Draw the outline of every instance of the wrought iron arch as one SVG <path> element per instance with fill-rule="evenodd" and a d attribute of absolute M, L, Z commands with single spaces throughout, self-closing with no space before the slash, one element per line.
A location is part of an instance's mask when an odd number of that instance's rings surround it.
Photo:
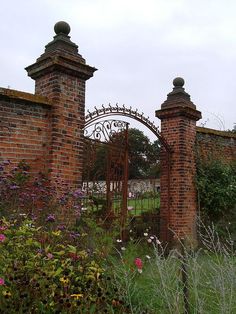
<path fill-rule="evenodd" d="M 95 107 L 95 110 L 91 112 L 88 109 L 87 113 L 88 112 L 86 116 L 85 117 L 85 129 L 92 123 L 99 119 L 109 116 L 113 116 L 116 115 L 128 117 L 137 121 L 138 121 L 148 128 L 160 141 L 161 143 L 165 148 L 168 153 L 170 153 L 171 149 L 169 145 L 165 139 L 161 134 L 158 128 L 154 123 L 149 120 L 149 117 L 145 117 L 143 111 L 141 115 L 136 108 L 136 110 L 132 110 L 132 108 L 127 108 L 123 105 L 121 108 L 117 103 L 114 107 L 109 104 L 106 108 L 103 104 L 101 109 L 97 109 L 99 108 Z"/>
<path fill-rule="evenodd" d="M 130 118 L 135 120 L 139 122 L 149 129 L 159 140 L 164 150 L 161 158 L 164 160 L 164 180 L 167 180 L 167 208 L 168 212 L 167 225 L 170 220 L 170 164 L 172 152 L 172 149 L 159 130 L 159 129 L 154 123 L 149 120 L 149 117 L 145 117 L 143 112 L 140 114 L 137 109 L 132 111 L 132 108 L 126 108 L 125 105 L 121 106 L 117 104 L 113 106 L 110 103 L 106 108 L 103 104 L 100 108 L 95 107 L 93 111 L 89 111 L 85 117 L 85 123 L 84 128 L 85 134 L 85 139 L 89 138 L 89 134 L 88 129 L 94 125 L 95 125 L 95 129 L 91 132 L 95 135 L 95 140 L 100 140 L 100 135 L 97 137 L 96 135 L 97 128 L 98 126 L 98 134 L 101 126 L 96 124 L 101 123 L 104 128 L 103 122 L 108 123 L 122 123 L 122 121 L 110 120 L 102 119 L 111 116 L 122 116 Z M 122 191 L 122 211 L 121 231 L 121 236 L 123 239 L 124 224 L 126 217 L 127 212 L 127 168 L 122 172 L 126 174 L 123 179 L 123 185 L 121 186 L 126 186 Z M 109 180 L 105 180 L 108 182 L 107 187 L 108 194 L 107 195 L 107 200 L 108 208 L 111 208 L 110 203 L 111 197 L 109 196 L 110 186 L 110 182 L 114 179 L 109 177 Z M 126 151 L 126 157 L 121 159 L 126 161 L 127 165 L 127 148 Z M 122 153 L 121 149 L 117 150 Z M 165 231 L 168 232 L 168 227 Z M 108 171 L 109 174 L 112 171 Z"/>

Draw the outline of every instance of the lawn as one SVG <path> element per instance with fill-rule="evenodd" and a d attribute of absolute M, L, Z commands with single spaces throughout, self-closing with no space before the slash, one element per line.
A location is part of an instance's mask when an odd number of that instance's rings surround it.
<path fill-rule="evenodd" d="M 160 198 L 158 193 L 157 195 L 146 197 L 141 196 L 136 198 L 128 198 L 127 200 L 127 204 L 128 212 L 130 216 L 140 216 L 142 213 L 147 212 L 154 211 L 158 211 L 160 207 Z M 103 196 L 101 197 L 94 197 L 93 200 L 84 198 L 84 204 L 87 210 L 93 212 L 100 211 L 105 206 L 106 208 L 106 200 Z M 117 197 L 113 199 L 112 203 L 112 207 L 115 213 L 119 213 L 121 209 L 122 205 L 122 202 L 121 197 Z"/>
<path fill-rule="evenodd" d="M 117 285 L 121 287 L 126 299 L 130 302 L 133 313 L 142 313 L 143 310 L 147 313 L 159 313 L 163 314 L 168 313 L 207 313 L 211 314 L 224 313 L 236 313 L 236 260 L 235 253 L 228 250 L 222 247 L 220 251 L 214 253 L 214 244 L 211 250 L 185 251 L 185 255 L 184 259 L 178 252 L 172 251 L 169 255 L 164 257 L 164 253 L 160 244 L 158 244 L 154 241 L 148 251 L 143 240 L 139 245 L 129 244 L 126 250 L 121 253 L 119 264 L 114 260 Z M 143 262 L 142 273 L 137 273 L 132 266 L 135 257 L 139 256 Z M 186 283 L 183 282 L 183 272 L 186 276 Z M 184 295 L 187 296 L 184 303 Z"/>

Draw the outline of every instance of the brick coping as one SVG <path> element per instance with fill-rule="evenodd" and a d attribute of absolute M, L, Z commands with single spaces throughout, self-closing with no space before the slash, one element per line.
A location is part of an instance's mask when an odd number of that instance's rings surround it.
<path fill-rule="evenodd" d="M 11 89 L 4 88 L 0 87 L 0 99 L 3 98 L 7 98 L 11 100 L 11 99 L 24 101 L 30 103 L 45 105 L 50 106 L 52 105 L 50 100 L 46 97 L 45 96 L 37 95 L 20 91 Z"/>
<path fill-rule="evenodd" d="M 214 135 L 224 137 L 232 138 L 236 138 L 236 133 L 234 133 L 230 131 L 222 131 L 208 128 L 202 127 L 197 127 L 196 129 L 197 133 L 202 133 Z"/>

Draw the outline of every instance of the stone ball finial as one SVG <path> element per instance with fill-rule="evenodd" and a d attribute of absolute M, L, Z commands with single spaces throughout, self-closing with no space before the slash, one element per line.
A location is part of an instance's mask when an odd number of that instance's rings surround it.
<path fill-rule="evenodd" d="M 182 88 L 183 87 L 185 82 L 183 78 L 179 77 L 176 77 L 173 81 L 174 88 L 175 87 L 181 87 Z"/>
<path fill-rule="evenodd" d="M 57 35 L 62 33 L 63 34 L 68 35 L 70 32 L 70 26 L 67 22 L 61 21 L 60 21 L 56 23 L 54 27 L 54 30 Z"/>

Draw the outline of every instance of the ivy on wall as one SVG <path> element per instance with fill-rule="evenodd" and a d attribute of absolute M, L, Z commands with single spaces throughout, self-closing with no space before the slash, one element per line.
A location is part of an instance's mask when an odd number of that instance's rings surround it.
<path fill-rule="evenodd" d="M 230 227 L 231 223 L 233 225 L 236 220 L 236 161 L 229 164 L 219 160 L 210 158 L 207 160 L 197 160 L 197 171 L 196 180 L 201 218 L 208 222 L 212 222 L 217 225 L 217 224 L 223 227 Z"/>

